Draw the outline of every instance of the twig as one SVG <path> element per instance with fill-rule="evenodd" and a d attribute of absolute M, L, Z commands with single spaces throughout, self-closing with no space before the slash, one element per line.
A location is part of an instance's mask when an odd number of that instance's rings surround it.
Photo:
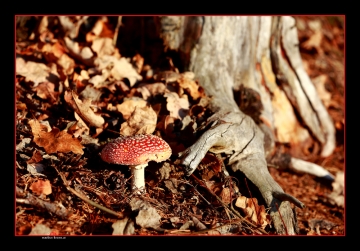
<path fill-rule="evenodd" d="M 19 197 L 24 197 L 22 198 L 16 198 L 16 202 L 34 206 L 37 207 L 42 208 L 62 218 L 63 219 L 67 219 L 70 215 L 71 213 L 64 207 L 59 204 L 57 204 L 41 200 L 41 199 L 31 194 L 16 186 L 16 196 Z"/>
<path fill-rule="evenodd" d="M 285 229 L 286 235 L 288 235 L 288 232 L 287 227 L 283 219 L 280 211 L 277 203 L 275 203 L 275 205 L 279 213 L 280 218 L 283 224 Z"/>
<path fill-rule="evenodd" d="M 116 46 L 116 44 L 118 36 L 119 29 L 122 24 L 122 16 L 120 16 L 119 15 L 118 20 L 115 30 L 115 33 L 113 39 L 113 45 Z"/>
<path fill-rule="evenodd" d="M 306 207 L 305 204 L 300 201 L 293 196 L 290 195 L 283 192 L 273 191 L 275 192 L 272 192 L 273 197 L 274 197 L 280 200 L 281 201 L 288 201 L 292 203 L 298 207 L 302 209 Z"/>
<path fill-rule="evenodd" d="M 124 218 L 124 217 L 123 213 L 119 212 L 116 212 L 103 206 L 102 206 L 95 202 L 89 199 L 84 195 L 78 192 L 69 186 L 67 181 L 63 173 L 59 172 L 57 168 L 55 167 L 54 167 L 57 172 L 61 178 L 64 184 L 68 191 L 69 191 L 87 203 L 103 211 L 113 215 L 119 218 Z"/>

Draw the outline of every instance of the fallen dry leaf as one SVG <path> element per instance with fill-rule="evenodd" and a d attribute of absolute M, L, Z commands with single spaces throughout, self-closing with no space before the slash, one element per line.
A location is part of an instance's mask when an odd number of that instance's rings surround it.
<path fill-rule="evenodd" d="M 103 118 L 99 115 L 95 114 L 93 110 L 91 108 L 91 104 L 92 100 L 90 99 L 84 99 L 84 101 L 80 100 L 75 92 L 71 91 L 72 92 L 66 91 L 65 90 L 64 98 L 66 102 L 70 105 L 79 116 L 91 125 L 95 126 L 96 127 L 102 127 L 105 122 L 104 118 Z"/>
<path fill-rule="evenodd" d="M 167 99 L 167 109 L 170 113 L 170 116 L 176 118 L 181 119 L 185 117 L 186 116 L 189 109 L 189 101 L 185 98 L 183 98 L 187 96 L 186 95 L 182 95 L 184 96 L 180 98 L 177 93 L 173 92 L 169 92 L 164 95 Z"/>
<path fill-rule="evenodd" d="M 32 158 L 26 161 L 28 164 L 37 163 L 41 161 L 42 160 L 42 156 L 40 152 L 37 150 L 36 149 L 33 153 L 32 157 L 30 157 Z"/>
<path fill-rule="evenodd" d="M 223 183 L 217 182 L 216 182 L 213 180 L 205 180 L 205 183 L 208 189 L 212 191 L 213 193 L 217 194 L 221 193 L 222 189 L 222 187 Z"/>
<path fill-rule="evenodd" d="M 135 107 L 134 111 L 131 115 L 126 122 L 122 123 L 121 127 L 120 132 L 121 135 L 128 136 L 136 134 L 152 134 L 155 130 L 156 126 L 157 118 L 156 112 L 153 110 L 151 106 L 147 106 L 143 107 Z"/>
<path fill-rule="evenodd" d="M 45 131 L 41 125 L 37 120 L 29 120 L 29 124 L 31 127 L 34 138 L 34 141 L 38 146 L 43 147 L 48 154 L 53 153 L 59 152 L 66 153 L 71 151 L 74 153 L 82 155 L 84 153 L 82 149 L 83 147 L 78 139 L 69 134 L 65 131 L 61 131 L 57 128 L 53 128 L 50 132 Z"/>
<path fill-rule="evenodd" d="M 30 143 L 31 141 L 31 139 L 29 138 L 23 138 L 20 143 L 16 145 L 16 151 L 22 151 L 24 147 Z"/>
<path fill-rule="evenodd" d="M 214 155 L 210 153 L 207 153 L 204 157 L 201 162 L 202 165 L 205 165 L 207 170 L 211 169 L 216 173 L 217 173 L 221 172 L 222 168 L 222 161 L 220 160 Z"/>
<path fill-rule="evenodd" d="M 73 121 L 69 122 L 65 130 L 66 130 L 76 137 L 76 138 L 80 136 L 89 135 L 90 131 L 90 129 L 82 119 L 75 112 L 75 118 L 77 121 L 78 122 Z"/>
<path fill-rule="evenodd" d="M 321 43 L 323 36 L 321 30 L 317 30 L 313 35 L 311 35 L 309 39 L 302 44 L 302 47 L 307 49 L 308 50 L 315 48 L 321 55 L 322 53 Z"/>
<path fill-rule="evenodd" d="M 34 87 L 38 86 L 41 82 L 45 82 L 48 81 L 49 73 L 50 75 L 50 70 L 46 65 L 42 63 L 38 63 L 30 61 L 26 62 L 23 58 L 17 56 L 16 61 L 16 74 L 19 75 L 24 76 L 26 81 L 30 81 L 34 83 Z"/>
<path fill-rule="evenodd" d="M 110 72 L 111 76 L 116 80 L 121 80 L 125 78 L 127 78 L 129 81 L 131 87 L 135 85 L 136 82 L 142 80 L 142 76 L 137 73 L 133 66 L 129 63 L 127 59 L 123 58 L 118 59 L 116 56 L 104 55 L 105 56 L 96 58 L 95 62 L 94 62 L 97 67 L 99 71 L 101 71 L 105 69 L 111 69 Z"/>
<path fill-rule="evenodd" d="M 36 176 L 45 176 L 45 175 L 41 173 L 44 171 L 44 165 L 40 163 L 35 163 L 31 164 L 27 164 L 27 170 L 31 175 Z"/>
<path fill-rule="evenodd" d="M 34 226 L 29 234 L 30 235 L 51 235 L 49 234 L 53 231 L 50 228 L 42 224 L 38 223 L 35 227 Z"/>
<path fill-rule="evenodd" d="M 198 100 L 197 99 L 202 97 L 206 95 L 205 94 L 203 90 L 193 79 L 193 74 L 190 74 L 193 72 L 188 72 L 180 75 L 182 76 L 177 80 L 181 88 L 182 88 L 187 91 L 194 100 Z"/>
<path fill-rule="evenodd" d="M 30 189 L 31 190 L 36 194 L 41 195 L 41 194 L 48 195 L 52 193 L 51 185 L 49 180 L 37 180 L 31 184 Z"/>
<path fill-rule="evenodd" d="M 247 217 L 248 217 L 254 222 L 259 225 L 264 229 L 269 223 L 270 225 L 270 216 L 266 213 L 264 205 L 259 206 L 256 198 L 246 198 L 245 196 L 241 196 L 237 198 L 235 205 L 239 208 L 241 208 Z"/>
<path fill-rule="evenodd" d="M 86 40 L 87 42 L 91 42 L 95 39 L 99 37 L 105 25 L 105 22 L 107 22 L 107 18 L 105 17 L 101 17 L 101 18 L 97 20 L 91 31 L 86 34 Z"/>
<path fill-rule="evenodd" d="M 129 118 L 134 111 L 136 107 L 142 108 L 147 106 L 147 102 L 140 98 L 134 97 L 132 98 L 125 98 L 123 102 L 121 104 L 117 104 L 116 107 L 117 111 L 120 112 L 125 120 L 129 119 Z"/>
<path fill-rule="evenodd" d="M 102 57 L 105 55 L 113 55 L 115 50 L 112 39 L 104 37 L 105 38 L 98 38 L 94 40 L 91 47 L 94 52 L 96 52 L 98 57 Z"/>
<path fill-rule="evenodd" d="M 144 100 L 146 100 L 151 96 L 155 96 L 158 94 L 164 94 L 166 90 L 166 88 L 165 84 L 161 83 L 153 83 L 151 84 L 141 84 L 137 89 L 137 91 L 141 93 Z"/>
<path fill-rule="evenodd" d="M 178 80 L 181 76 L 180 74 L 173 71 L 162 71 L 160 72 L 154 76 L 154 79 L 157 81 L 165 81 L 167 83 L 174 82 Z"/>
<path fill-rule="evenodd" d="M 125 219 L 118 220 L 112 224 L 113 231 L 112 235 L 131 235 L 135 233 L 134 222 L 130 219 L 127 217 L 123 218 Z"/>
<path fill-rule="evenodd" d="M 58 16 L 58 18 L 62 27 L 66 34 L 67 35 L 72 39 L 75 39 L 78 35 L 80 27 L 88 18 L 88 16 L 84 16 L 80 18 L 81 19 L 76 22 L 72 22 L 74 21 L 70 19 L 72 18 L 68 16 Z"/>
<path fill-rule="evenodd" d="M 144 63 L 144 59 L 140 54 L 136 54 L 132 59 L 132 60 L 135 65 L 135 67 L 138 73 L 140 74 L 142 70 Z"/>
<path fill-rule="evenodd" d="M 47 100 L 52 104 L 56 103 L 58 99 L 59 93 L 54 91 L 55 90 L 55 86 L 53 83 L 47 82 L 42 82 L 32 90 L 36 91 L 36 95 L 41 98 Z"/>
<path fill-rule="evenodd" d="M 134 198 L 130 201 L 130 205 L 133 212 L 134 211 L 140 210 L 137 216 L 136 217 L 136 224 L 142 227 L 143 228 L 150 228 L 157 229 L 160 227 L 161 223 L 161 216 L 157 213 L 156 209 L 149 204 L 149 203 L 138 198 Z"/>
<path fill-rule="evenodd" d="M 93 84 L 95 88 L 107 87 L 108 84 L 106 80 L 107 80 L 110 75 L 110 72 L 107 70 L 103 70 L 102 73 L 102 75 L 96 75 L 92 77 L 88 82 Z"/>
<path fill-rule="evenodd" d="M 85 89 L 82 92 L 81 90 L 80 97 L 82 98 L 91 99 L 93 101 L 100 101 L 100 98 L 103 93 L 97 89 L 96 89 L 90 85 L 86 85 Z"/>
<path fill-rule="evenodd" d="M 91 31 L 86 34 L 86 41 L 89 42 L 90 42 L 97 38 L 111 38 L 111 40 L 114 36 L 114 32 L 113 28 L 111 24 L 109 24 L 109 21 L 107 17 L 100 17 L 96 22 Z"/>
<path fill-rule="evenodd" d="M 219 197 L 220 197 L 223 203 L 228 204 L 231 202 L 231 193 L 229 188 L 225 187 L 224 187 L 221 192 Z"/>
<path fill-rule="evenodd" d="M 75 57 L 86 65 L 91 66 L 93 65 L 94 61 L 94 55 L 90 48 L 85 46 L 86 47 L 81 47 L 78 42 L 76 42 L 72 40 L 68 37 L 65 37 L 64 39 L 66 46 L 72 54 Z"/>
<path fill-rule="evenodd" d="M 48 62 L 52 62 L 55 61 L 58 65 L 62 67 L 65 73 L 65 74 L 69 75 L 73 73 L 75 65 L 75 61 L 66 54 L 66 49 L 58 42 L 57 42 L 53 44 L 52 45 L 48 43 L 43 46 L 41 50 L 42 51 L 44 56 L 47 60 Z"/>
<path fill-rule="evenodd" d="M 178 192 L 178 191 L 174 185 L 174 183 L 170 180 L 165 180 L 164 183 L 167 189 L 168 188 L 173 194 L 177 194 Z"/>
<path fill-rule="evenodd" d="M 321 42 L 323 37 L 322 26 L 320 21 L 315 20 L 309 22 L 309 27 L 313 32 L 313 33 L 308 40 L 303 43 L 302 44 L 301 46 L 306 49 L 309 50 L 313 48 L 314 48 L 319 52 L 317 53 L 322 54 L 323 52 L 321 45 Z"/>
<path fill-rule="evenodd" d="M 129 80 L 130 84 L 131 87 L 135 85 L 136 82 L 142 80 L 142 79 L 141 75 L 139 75 L 132 65 L 124 58 L 121 58 L 114 61 L 114 66 L 111 71 L 112 76 L 117 80 L 121 80 L 125 78 L 127 78 Z"/>

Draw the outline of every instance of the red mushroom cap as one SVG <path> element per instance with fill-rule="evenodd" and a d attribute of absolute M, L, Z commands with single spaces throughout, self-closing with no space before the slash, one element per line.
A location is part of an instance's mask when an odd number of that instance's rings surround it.
<path fill-rule="evenodd" d="M 106 162 L 114 164 L 129 165 L 138 165 L 147 163 L 152 160 L 159 162 L 163 161 L 167 159 L 172 155 L 172 151 L 169 145 L 162 139 L 156 136 L 151 134 L 145 135 L 122 136 L 108 143 L 103 149 L 101 153 L 101 158 Z"/>

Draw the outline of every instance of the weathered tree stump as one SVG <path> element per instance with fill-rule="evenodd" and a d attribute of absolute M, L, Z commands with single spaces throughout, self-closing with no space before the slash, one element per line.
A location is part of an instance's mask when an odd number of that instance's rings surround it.
<path fill-rule="evenodd" d="M 284 193 L 283 189 L 274 181 L 268 171 L 267 165 L 276 151 L 274 141 L 290 143 L 291 147 L 306 147 L 310 139 L 321 144 L 321 156 L 330 156 L 335 146 L 334 127 L 329 115 L 317 95 L 314 87 L 304 70 L 298 48 L 298 41 L 295 20 L 291 17 L 214 17 L 162 17 L 157 20 L 160 33 L 166 47 L 179 53 L 184 69 L 192 71 L 207 94 L 212 97 L 211 108 L 215 113 L 207 122 L 212 124 L 210 129 L 201 136 L 198 141 L 182 153 L 182 162 L 186 167 L 189 175 L 193 172 L 208 151 L 229 154 L 229 164 L 233 171 L 241 171 L 258 187 L 267 205 L 271 208 L 270 213 L 278 234 L 296 234 L 296 221 L 289 201 L 300 207 L 305 207 L 302 203 L 290 195 Z M 241 90 L 244 86 L 258 93 L 263 108 L 257 117 L 252 118 L 243 113 L 235 101 L 234 92 Z M 293 157 L 289 157 L 287 164 L 297 163 Z"/>

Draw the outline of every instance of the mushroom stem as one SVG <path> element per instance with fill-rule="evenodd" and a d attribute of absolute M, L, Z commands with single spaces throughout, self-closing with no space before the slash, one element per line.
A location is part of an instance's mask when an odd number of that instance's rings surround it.
<path fill-rule="evenodd" d="M 145 189 L 145 170 L 144 172 L 145 166 L 146 168 L 148 164 L 143 164 L 141 165 L 134 165 L 130 166 L 132 177 L 132 191 Z"/>

